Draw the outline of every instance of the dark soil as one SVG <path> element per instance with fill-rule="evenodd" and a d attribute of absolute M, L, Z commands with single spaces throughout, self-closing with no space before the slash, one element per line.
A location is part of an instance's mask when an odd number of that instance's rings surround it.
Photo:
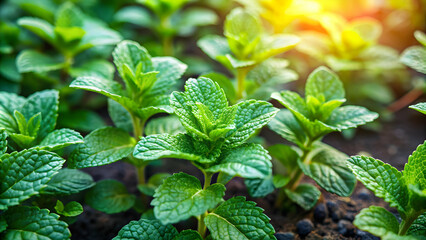
<path fill-rule="evenodd" d="M 362 209 L 372 205 L 382 206 L 388 208 L 388 204 L 376 197 L 359 182 L 351 197 L 341 197 L 322 191 L 322 195 L 316 207 L 311 211 L 304 211 L 300 208 L 290 209 L 284 212 L 278 211 L 272 208 L 275 198 L 275 192 L 264 198 L 247 198 L 258 203 L 259 206 L 265 209 L 265 213 L 271 218 L 271 222 L 277 233 L 277 239 L 378 239 L 371 235 L 358 230 L 352 226 L 352 222 L 356 214 Z M 360 129 L 353 140 L 347 140 L 340 134 L 332 134 L 324 139 L 325 142 L 350 155 L 356 155 L 360 153 L 380 159 L 402 170 L 409 155 L 426 139 L 426 131 L 425 116 L 413 110 L 405 109 L 396 113 L 393 120 L 384 124 L 381 132 L 374 132 Z M 108 215 L 95 210 L 85 205 L 85 211 L 70 228 L 72 233 L 72 239 L 84 240 L 111 239 L 116 236 L 119 230 L 132 220 L 140 219 L 140 214 L 132 210 L 123 213 Z M 125 184 L 130 192 L 138 194 L 136 187 L 136 173 L 132 166 L 123 162 L 119 162 L 109 165 L 84 170 L 91 174 L 96 181 L 111 178 L 119 180 Z M 160 171 L 173 173 L 183 171 L 201 178 L 201 173 L 185 161 L 179 160 L 164 160 L 164 164 L 160 166 L 148 166 L 147 171 L 147 176 Z M 236 178 L 227 184 L 227 192 L 225 199 L 239 195 L 248 196 L 247 192 L 242 179 Z M 269 130 L 264 130 L 262 135 L 267 137 L 270 144 L 284 142 L 281 138 Z M 298 234 L 304 231 L 310 232 L 303 238 Z M 183 224 L 191 226 L 191 220 Z M 314 183 L 309 178 L 303 180 Z M 312 222 L 313 230 L 309 231 Z M 182 228 L 182 224 L 176 227 Z"/>

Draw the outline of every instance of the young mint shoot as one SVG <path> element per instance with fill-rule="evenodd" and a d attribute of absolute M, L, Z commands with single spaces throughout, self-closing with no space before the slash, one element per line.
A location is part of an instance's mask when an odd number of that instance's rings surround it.
<path fill-rule="evenodd" d="M 185 92 L 173 92 L 170 99 L 170 104 L 187 133 L 150 135 L 142 138 L 136 146 L 133 155 L 143 163 L 152 161 L 161 158 L 175 158 L 188 160 L 204 174 L 204 187 L 197 178 L 185 173 L 178 173 L 166 178 L 162 184 L 155 190 L 154 199 L 151 203 L 154 207 L 154 215 L 164 227 L 192 217 L 198 218 L 198 234 L 204 239 L 207 227 L 213 239 L 230 239 L 234 237 L 253 239 L 274 239 L 273 235 L 274 231 L 268 219 L 254 203 L 245 201 L 244 197 L 236 197 L 223 202 L 225 191 L 224 184 L 235 176 L 246 178 L 265 178 L 271 174 L 271 166 L 270 158 L 267 152 L 261 145 L 253 143 L 245 143 L 249 138 L 270 121 L 274 117 L 278 110 L 268 102 L 252 100 L 247 100 L 234 105 L 229 105 L 224 91 L 211 79 L 201 77 L 197 79 L 189 79 L 185 85 Z M 213 183 L 212 175 L 219 172 L 218 183 Z M 129 230 L 123 230 L 117 238 L 126 236 Z M 157 221 L 146 222 L 143 219 L 141 224 L 158 224 Z"/>
<path fill-rule="evenodd" d="M 301 179 L 305 175 L 313 179 L 320 186 L 329 192 L 342 196 L 350 196 L 355 186 L 356 179 L 346 165 L 347 155 L 322 142 L 322 138 L 329 133 L 353 128 L 372 121 L 378 117 L 377 113 L 371 112 L 364 107 L 347 105 L 341 106 L 346 100 L 343 85 L 338 76 L 325 67 L 319 67 L 310 74 L 306 82 L 304 98 L 292 91 L 284 91 L 272 94 L 272 98 L 281 103 L 287 109 L 282 109 L 269 124 L 270 128 L 296 146 L 290 146 L 279 144 L 272 146 L 268 149 L 271 155 L 277 159 L 287 169 L 285 174 L 272 177 L 265 183 L 280 188 L 275 207 L 282 207 L 283 202 L 286 198 L 298 204 L 306 210 L 313 208 L 321 193 L 315 186 L 308 184 L 299 184 Z M 257 181 L 245 181 L 251 192 L 263 196 L 272 191 L 273 187 L 268 188 L 269 192 L 255 192 L 261 182 Z"/>

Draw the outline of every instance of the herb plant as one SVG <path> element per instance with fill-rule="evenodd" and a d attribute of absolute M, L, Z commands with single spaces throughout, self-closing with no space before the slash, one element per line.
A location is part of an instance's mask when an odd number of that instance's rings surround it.
<path fill-rule="evenodd" d="M 72 153 L 69 160 L 69 166 L 73 168 L 83 168 L 101 166 L 125 159 L 137 168 L 139 185 L 145 185 L 145 177 L 144 170 L 147 162 L 136 161 L 131 154 L 139 138 L 144 135 L 144 128 L 149 118 L 157 113 L 172 113 L 173 109 L 169 105 L 169 95 L 175 86 L 177 81 L 186 69 L 186 65 L 171 57 L 151 57 L 146 49 L 135 42 L 129 41 L 123 41 L 118 44 L 113 53 L 114 63 L 124 83 L 124 87 L 116 81 L 96 76 L 80 76 L 71 83 L 70 87 L 91 91 L 105 95 L 109 98 L 109 113 L 116 127 L 110 127 L 100 128 L 87 135 L 84 139 L 84 143 L 78 146 Z M 110 200 L 115 198 L 99 198 L 100 194 L 88 194 L 98 199 L 88 199 L 89 203 L 94 203 L 93 207 L 102 210 L 106 207 L 107 211 L 121 211 L 129 209 L 134 201 L 134 196 L 127 193 L 123 184 L 116 182 L 114 183 L 100 183 L 94 188 L 93 192 L 100 192 L 105 195 L 112 196 L 119 194 L 125 195 L 127 199 L 122 197 L 120 201 Z M 166 129 L 173 131 L 179 131 L 179 124 L 176 128 L 176 120 L 170 117 L 151 122 L 147 127 L 151 133 L 158 133 Z M 105 203 L 108 199 L 119 205 L 116 209 Z M 133 131 L 133 137 L 128 133 Z"/>
<path fill-rule="evenodd" d="M 240 8 L 235 8 L 226 18 L 224 29 L 224 37 L 213 35 L 203 37 L 198 42 L 198 46 L 211 58 L 219 62 L 229 70 L 236 76 L 236 87 L 227 80 L 217 79 L 218 83 L 224 88 L 232 103 L 242 99 L 248 99 L 253 98 L 249 95 L 257 95 L 256 91 L 264 91 L 276 88 L 280 84 L 295 80 L 298 76 L 285 69 L 288 63 L 270 58 L 280 54 L 294 47 L 300 41 L 297 36 L 286 34 L 282 34 L 268 35 L 263 28 L 260 19 L 255 15 Z M 259 73 L 252 76 L 250 82 L 247 78 L 250 71 L 256 69 Z M 274 73 L 281 76 L 276 77 L 262 78 L 266 71 L 266 74 Z M 271 91 L 268 93 L 266 99 L 269 99 Z M 270 88 L 261 88 L 262 84 Z M 213 80 L 217 80 L 216 76 Z"/>
<path fill-rule="evenodd" d="M 420 31 L 416 31 L 414 35 L 417 40 L 423 45 L 421 46 L 416 46 L 410 47 L 403 52 L 401 58 L 401 62 L 415 70 L 421 73 L 426 74 L 426 34 Z"/>
<path fill-rule="evenodd" d="M 189 79 L 185 85 L 185 92 L 173 92 L 170 99 L 170 104 L 181 123 L 186 128 L 186 133 L 150 135 L 141 139 L 136 146 L 133 154 L 140 162 L 145 163 L 161 158 L 176 158 L 188 160 L 204 174 L 204 184 L 202 188 L 199 179 L 185 173 L 178 173 L 165 179 L 163 183 L 156 189 L 152 203 L 156 220 L 149 221 L 142 218 L 139 222 L 132 222 L 121 230 L 117 239 L 122 239 L 133 234 L 143 237 L 148 236 L 152 238 L 150 228 L 159 228 L 160 239 L 170 239 L 178 235 L 176 231 L 170 224 L 176 223 L 194 216 L 198 219 L 198 233 L 191 231 L 182 231 L 177 239 L 183 239 L 182 235 L 190 234 L 195 237 L 189 239 L 204 239 L 208 227 L 211 239 L 276 239 L 273 235 L 274 230 L 269 223 L 269 218 L 262 213 L 262 209 L 255 207 L 255 203 L 246 201 L 244 197 L 235 197 L 223 202 L 225 191 L 224 184 L 235 176 L 246 178 L 264 178 L 270 175 L 272 166 L 268 153 L 261 145 L 253 143 L 245 143 L 251 136 L 274 117 L 278 110 L 268 102 L 252 100 L 247 100 L 234 105 L 229 105 L 224 92 L 217 83 L 207 78 L 201 77 L 197 79 Z M 214 183 L 211 179 L 215 173 L 219 173 L 218 182 Z"/>
<path fill-rule="evenodd" d="M 281 207 L 285 197 L 307 210 L 313 207 L 320 196 L 320 191 L 314 186 L 310 184 L 299 184 L 301 179 L 305 175 L 313 179 L 320 186 L 327 191 L 342 196 L 349 196 L 353 191 L 356 181 L 355 177 L 347 167 L 346 162 L 347 155 L 322 142 L 321 139 L 328 133 L 356 127 L 376 119 L 378 114 L 370 111 L 363 107 L 347 105 L 341 106 L 346 100 L 343 85 L 338 76 L 325 67 L 319 67 L 310 74 L 307 80 L 305 90 L 305 99 L 295 92 L 283 91 L 279 93 L 273 93 L 271 97 L 285 106 L 269 124 L 271 129 L 296 146 L 291 146 L 280 144 L 274 145 L 268 148 L 269 153 L 278 160 L 286 169 L 285 175 L 271 176 L 264 181 L 246 181 L 251 192 L 259 196 L 265 195 L 274 189 L 273 187 L 264 187 L 273 184 L 280 189 L 276 203 L 276 207 Z"/>

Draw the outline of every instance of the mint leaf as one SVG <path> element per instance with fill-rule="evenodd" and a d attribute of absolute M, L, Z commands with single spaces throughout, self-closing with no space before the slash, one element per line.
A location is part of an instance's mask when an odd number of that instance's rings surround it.
<path fill-rule="evenodd" d="M 7 148 L 7 137 L 8 137 L 7 133 L 5 129 L 0 129 L 0 156 L 6 152 Z"/>
<path fill-rule="evenodd" d="M 115 69 L 113 64 L 106 60 L 98 59 L 94 59 L 96 60 L 90 60 L 79 65 L 75 67 L 70 67 L 69 72 L 70 76 L 74 78 L 81 76 L 96 76 L 107 79 L 113 79 L 114 75 Z"/>
<path fill-rule="evenodd" d="M 154 213 L 157 219 L 159 219 L 163 224 L 174 223 L 184 220 L 192 216 L 198 216 L 210 209 L 214 208 L 217 204 L 221 202 L 225 192 L 225 186 L 219 183 L 214 184 L 204 189 L 201 188 L 201 184 L 198 179 L 185 173 L 177 173 L 165 180 L 156 190 L 154 195 L 154 199 L 151 203 L 154 208 Z"/>
<path fill-rule="evenodd" d="M 272 174 L 271 166 L 272 168 L 271 158 L 268 153 L 261 145 L 252 143 L 246 143 L 235 148 L 222 150 L 222 153 L 216 163 L 212 166 L 204 170 L 213 173 L 219 172 L 223 172 L 229 175 L 234 176 L 239 176 L 245 178 L 264 178 Z"/>
<path fill-rule="evenodd" d="M 54 36 L 55 38 L 53 27 L 50 23 L 44 20 L 32 17 L 23 17 L 19 19 L 18 20 L 17 24 L 29 30 L 37 35 L 50 43 L 54 43 Z"/>
<path fill-rule="evenodd" d="M 317 202 L 321 194 L 321 192 L 314 186 L 310 184 L 299 184 L 296 189 L 292 190 L 285 188 L 284 190 L 289 199 L 300 206 L 304 209 L 306 210 L 310 210 Z"/>
<path fill-rule="evenodd" d="M 128 192 L 125 186 L 120 182 L 112 179 L 108 179 L 97 182 L 95 186 L 88 191 L 85 198 L 86 203 L 93 208 L 97 210 L 110 214 L 126 211 L 134 205 L 136 197 Z"/>
<path fill-rule="evenodd" d="M 378 114 L 370 111 L 363 107 L 356 106 L 352 106 L 348 105 L 348 106 L 339 107 L 332 112 L 329 118 L 325 123 L 330 126 L 336 130 L 340 131 L 346 129 L 353 128 L 366 123 L 371 122 L 378 118 Z"/>
<path fill-rule="evenodd" d="M 61 129 L 55 130 L 47 135 L 38 145 L 38 148 L 45 149 L 51 151 L 57 150 L 75 144 L 83 143 L 83 137 L 77 132 L 73 130 L 63 128 L 65 129 Z"/>
<path fill-rule="evenodd" d="M 17 205 L 21 202 L 36 194 L 38 194 L 41 189 L 45 187 L 47 183 L 58 171 L 62 166 L 65 160 L 53 153 L 42 150 L 33 149 L 29 149 L 19 152 L 14 152 L 10 154 L 5 154 L 0 157 L 1 168 L 0 169 L 0 209 L 3 210 L 11 206 Z"/>
<path fill-rule="evenodd" d="M 272 175 L 266 178 L 262 179 L 245 179 L 244 182 L 247 188 L 248 193 L 253 197 L 264 197 L 269 194 L 273 192 L 275 188 Z"/>
<path fill-rule="evenodd" d="M 171 92 L 170 90 L 174 88 L 179 80 L 185 72 L 188 66 L 177 59 L 172 57 L 152 57 L 152 62 L 154 70 L 158 72 L 156 81 L 146 96 L 148 98 L 155 97 L 159 95 L 169 94 Z M 167 101 L 167 105 L 169 104 Z"/>
<path fill-rule="evenodd" d="M 78 26 L 82 26 L 83 24 L 84 16 L 80 9 L 79 9 L 71 2 L 67 2 L 63 4 L 62 4 L 56 12 L 55 17 L 55 26 L 66 27 Z"/>
<path fill-rule="evenodd" d="M 108 164 L 122 159 L 131 154 L 136 143 L 136 142 L 128 133 L 121 129 L 110 127 L 98 129 L 92 132 L 84 138 L 84 143 L 77 146 L 70 156 L 68 163 L 70 168 L 82 168 L 99 166 Z"/>
<path fill-rule="evenodd" d="M 55 58 L 33 50 L 23 50 L 18 56 L 16 62 L 19 73 L 35 72 L 39 73 L 57 70 L 64 68 L 65 66 L 64 60 L 60 58 Z"/>
<path fill-rule="evenodd" d="M 59 215 L 51 213 L 46 209 L 40 209 L 36 207 L 22 206 L 18 206 L 9 209 L 2 215 L 6 221 L 8 226 L 5 232 L 1 233 L 4 240 L 29 239 L 41 239 L 52 240 L 69 239 L 71 236 L 68 226 L 65 222 L 59 220 Z"/>
<path fill-rule="evenodd" d="M 355 217 L 354 224 L 356 226 L 363 231 L 367 231 L 371 233 L 376 236 L 384 236 L 389 232 L 398 233 L 399 229 L 399 224 L 395 216 L 384 208 L 376 206 L 370 206 L 369 208 L 365 208 Z"/>
<path fill-rule="evenodd" d="M 79 170 L 73 169 L 64 168 L 59 170 L 57 174 L 53 176 L 47 184 L 46 188 L 41 191 L 42 194 L 61 195 L 68 195 L 80 192 L 91 187 L 95 185 L 93 179 L 90 175 Z"/>
<path fill-rule="evenodd" d="M 420 236 L 425 236 L 426 234 L 426 212 L 425 212 L 416 219 L 412 224 L 408 230 L 407 234 L 409 235 Z"/>
<path fill-rule="evenodd" d="M 305 101 L 299 94 L 291 91 L 286 90 L 279 93 L 272 93 L 271 97 L 279 102 L 292 112 L 298 119 L 300 114 L 301 115 L 308 119 L 312 116 Z"/>
<path fill-rule="evenodd" d="M 132 132 L 133 131 L 133 127 L 130 113 L 120 104 L 112 99 L 108 98 L 108 112 L 115 126 L 124 130 L 128 132 Z"/>
<path fill-rule="evenodd" d="M 325 67 L 319 67 L 312 72 L 309 76 L 306 83 L 305 90 L 305 94 L 308 96 L 312 96 L 316 98 L 322 102 L 326 102 L 334 100 L 344 99 L 345 93 L 342 82 L 340 81 L 338 76 L 327 68 Z"/>
<path fill-rule="evenodd" d="M 185 131 L 184 127 L 181 124 L 179 120 L 176 116 L 172 115 L 171 116 L 161 117 L 153 119 L 150 120 L 145 127 L 145 133 L 147 136 L 157 134 L 161 134 L 165 133 L 172 134 L 184 133 Z"/>
<path fill-rule="evenodd" d="M 269 128 L 281 136 L 285 139 L 298 145 L 302 147 L 308 139 L 308 137 L 299 123 L 292 113 L 286 109 L 282 109 L 277 113 L 276 117 L 271 120 L 268 125 Z"/>
<path fill-rule="evenodd" d="M 298 163 L 304 174 L 314 179 L 317 183 L 319 185 L 330 193 L 334 193 L 340 196 L 349 196 L 355 188 L 356 179 L 351 170 L 346 165 L 347 155 L 331 147 L 325 145 L 313 151 L 310 160 L 308 164 L 299 161 Z"/>
<path fill-rule="evenodd" d="M 418 103 L 414 105 L 409 106 L 409 108 L 413 109 L 420 112 L 424 114 L 426 114 L 426 102 L 422 102 Z"/>
<path fill-rule="evenodd" d="M 248 100 L 238 104 L 238 106 L 234 120 L 235 128 L 227 133 L 226 138 L 229 145 L 235 147 L 242 144 L 246 141 L 259 129 L 271 121 L 278 111 L 278 109 L 274 108 L 273 105 L 267 102 L 254 100 Z"/>
<path fill-rule="evenodd" d="M 407 48 L 402 54 L 400 60 L 402 63 L 417 71 L 421 73 L 426 74 L 426 48 L 423 46 L 414 46 Z"/>
<path fill-rule="evenodd" d="M 179 233 L 180 234 L 173 238 L 173 240 L 203 240 L 203 239 L 199 233 L 197 231 L 193 230 L 183 230 L 183 231 Z"/>
<path fill-rule="evenodd" d="M 382 198 L 393 207 L 397 207 L 399 211 L 406 212 L 406 208 L 408 201 L 408 193 L 407 188 L 402 179 L 402 173 L 390 165 L 386 164 L 379 160 L 370 157 L 360 156 L 354 156 L 348 159 L 347 165 L 353 172 L 359 181 L 360 181 L 369 189 L 374 192 L 376 196 Z"/>
<path fill-rule="evenodd" d="M 218 61 L 226 67 L 230 69 L 232 69 L 232 67 L 229 61 L 225 56 L 231 54 L 231 50 L 228 44 L 228 42 L 226 38 L 220 36 L 208 35 L 207 35 L 198 40 L 197 44 L 202 50 L 205 53 L 211 58 Z"/>
<path fill-rule="evenodd" d="M 130 99 L 124 96 L 125 94 L 120 84 L 114 81 L 101 78 L 97 76 L 82 76 L 84 77 L 79 77 L 73 81 L 70 85 L 70 87 L 94 92 L 99 93 L 108 97 L 127 107 L 126 104 Z"/>
<path fill-rule="evenodd" d="M 276 144 L 267 148 L 267 149 L 269 153 L 273 158 L 277 160 L 285 167 L 286 171 L 286 173 L 290 173 L 294 171 L 298 166 L 298 160 L 300 157 L 298 153 L 291 147 L 286 145 L 280 144 Z"/>
<path fill-rule="evenodd" d="M 12 93 L 4 92 L 0 92 L 0 128 L 4 128 L 8 133 L 11 133 L 18 132 L 18 127 L 16 122 L 14 118 L 14 111 L 20 109 L 23 104 L 24 104 L 26 100 L 22 97 Z"/>
<path fill-rule="evenodd" d="M 240 197 L 234 197 L 224 202 L 212 212 L 207 215 L 204 220 L 207 227 L 210 231 L 213 240 L 233 240 L 240 239 L 244 240 L 248 239 L 253 240 L 258 240 L 275 239 L 274 234 L 274 229 L 269 222 L 271 220 L 263 213 L 263 209 L 259 207 L 256 207 L 256 203 L 250 201 L 246 201 L 244 197 L 238 196 Z"/>
<path fill-rule="evenodd" d="M 408 163 L 405 165 L 403 173 L 405 181 L 408 184 L 419 184 L 420 189 L 422 190 L 426 189 L 426 163 L 425 159 L 426 153 L 426 140 L 423 144 L 419 145 L 415 151 L 410 155 L 408 159 Z"/>
<path fill-rule="evenodd" d="M 139 191 L 148 196 L 153 196 L 155 192 L 156 189 L 162 184 L 164 180 L 172 176 L 171 174 L 165 173 L 157 173 L 150 177 L 147 183 L 145 184 L 140 184 L 137 186 Z"/>
<path fill-rule="evenodd" d="M 118 234 L 113 240 L 143 240 L 145 239 L 172 240 L 178 235 L 178 231 L 171 225 L 162 225 L 160 221 L 154 220 L 141 219 L 138 221 L 132 221 L 121 229 Z"/>
<path fill-rule="evenodd" d="M 76 202 L 77 201 L 72 201 L 68 203 L 64 206 L 62 202 L 58 200 L 57 201 L 57 205 L 56 203 L 55 209 L 57 213 L 66 217 L 74 217 L 79 215 L 83 212 L 83 208 L 80 203 Z"/>

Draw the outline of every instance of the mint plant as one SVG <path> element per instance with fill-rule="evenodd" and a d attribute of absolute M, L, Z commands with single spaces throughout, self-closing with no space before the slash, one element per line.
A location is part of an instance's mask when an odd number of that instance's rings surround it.
<path fill-rule="evenodd" d="M 202 188 L 199 179 L 185 173 L 178 173 L 165 179 L 163 183 L 155 190 L 154 199 L 151 204 L 154 208 L 154 215 L 157 220 L 133 222 L 128 226 L 122 229 L 117 239 L 123 239 L 130 234 L 137 234 L 141 236 L 150 236 L 149 228 L 162 224 L 160 235 L 172 236 L 157 239 L 172 239 L 178 234 L 171 225 L 194 216 L 198 219 L 198 233 L 192 233 L 198 236 L 190 239 L 204 239 L 208 227 L 211 239 L 233 239 L 237 238 L 252 239 L 275 239 L 273 235 L 274 231 L 268 219 L 253 202 L 245 201 L 244 197 L 236 197 L 223 202 L 223 197 L 225 193 L 225 183 L 236 176 L 247 178 L 264 178 L 270 175 L 272 166 L 268 153 L 261 145 L 253 143 L 245 143 L 248 139 L 265 125 L 274 117 L 278 110 L 268 102 L 252 100 L 247 100 L 234 105 L 229 105 L 224 92 L 217 83 L 207 78 L 201 77 L 197 79 L 189 79 L 185 85 L 185 92 L 173 92 L 170 99 L 170 104 L 187 132 L 173 135 L 169 134 L 160 134 L 143 137 L 136 146 L 133 154 L 142 164 L 161 158 L 175 158 L 188 160 L 204 174 L 204 184 Z M 218 182 L 214 183 L 211 179 L 215 173 L 219 173 Z"/>
<path fill-rule="evenodd" d="M 370 111 L 363 107 L 347 105 L 341 106 L 346 100 L 343 85 L 338 76 L 325 67 L 319 67 L 310 74 L 307 80 L 305 88 L 305 98 L 292 91 L 273 92 L 272 97 L 285 106 L 268 125 L 271 129 L 296 146 L 291 146 L 280 144 L 274 145 L 268 148 L 269 153 L 278 160 L 286 169 L 284 175 L 271 176 L 263 181 L 245 181 L 252 194 L 263 196 L 272 191 L 275 187 L 280 188 L 275 207 L 281 207 L 286 198 L 307 210 L 312 208 L 320 196 L 320 191 L 314 186 L 310 184 L 300 183 L 301 179 L 305 175 L 311 178 L 320 186 L 327 191 L 342 196 L 349 196 L 355 187 L 356 179 L 346 164 L 347 155 L 328 145 L 321 142 L 322 138 L 329 133 L 357 127 L 358 126 L 372 121 L 377 118 L 378 114 Z"/>
<path fill-rule="evenodd" d="M 426 74 L 426 34 L 420 31 L 416 31 L 414 35 L 417 40 L 418 41 L 423 45 L 421 46 L 413 46 L 406 49 L 402 54 L 400 59 L 402 63 L 421 73 Z"/>
<path fill-rule="evenodd" d="M 70 87 L 99 93 L 109 98 L 109 113 L 116 127 L 106 127 L 97 129 L 86 136 L 83 144 L 79 145 L 71 154 L 68 164 L 73 168 L 81 168 L 94 167 L 109 164 L 124 159 L 137 167 L 139 185 L 146 185 L 144 169 L 147 163 L 136 160 L 131 154 L 139 138 L 144 135 L 144 128 L 148 120 L 154 115 L 160 113 L 172 113 L 173 109 L 169 105 L 170 93 L 176 85 L 177 81 L 186 70 L 186 65 L 171 57 L 151 57 L 146 49 L 135 42 L 129 41 L 123 41 L 116 46 L 113 53 L 114 63 L 124 83 L 124 87 L 116 81 L 98 76 L 80 76 L 71 83 Z M 128 194 L 123 184 L 117 182 L 108 184 L 102 182 L 90 191 L 102 192 L 113 197 L 117 192 L 125 195 L 128 199 L 118 195 L 125 203 L 126 208 L 121 205 L 117 207 L 122 210 L 132 207 L 129 203 L 134 202 L 134 195 Z M 176 127 L 176 119 L 168 117 L 154 120 L 148 124 L 150 133 L 160 133 L 167 129 L 179 132 L 179 125 Z M 106 209 L 101 206 L 108 206 L 105 201 L 112 201 L 116 203 L 121 203 L 113 198 L 100 198 L 99 201 L 88 201 L 98 205 L 97 209 Z M 111 207 L 108 211 L 117 211 Z M 89 194 L 96 197 L 100 194 Z M 133 131 L 133 137 L 128 133 Z"/>
<path fill-rule="evenodd" d="M 222 81 L 218 81 L 222 88 L 226 89 L 228 96 L 236 96 L 229 100 L 233 102 L 243 99 L 250 99 L 252 95 L 260 94 L 258 91 L 264 92 L 275 88 L 281 84 L 291 81 L 296 80 L 297 75 L 291 71 L 284 68 L 289 64 L 284 61 L 269 58 L 280 54 L 292 48 L 299 42 L 299 38 L 293 35 L 283 34 L 268 35 L 263 28 L 259 17 L 251 13 L 240 8 L 236 8 L 229 13 L 226 19 L 224 29 L 224 37 L 214 35 L 206 36 L 200 39 L 197 44 L 209 57 L 219 62 L 229 70 L 236 76 L 236 86 L 229 83 L 229 80 Z M 268 74 L 280 75 L 279 77 L 275 77 L 264 78 L 265 72 Z M 256 68 L 259 73 L 250 76 L 249 73 Z M 266 94 L 266 99 L 269 99 L 271 91 Z M 263 88 L 260 86 L 267 85 Z"/>
<path fill-rule="evenodd" d="M 365 187 L 374 192 L 374 194 L 390 204 L 390 206 L 396 208 L 402 219 L 400 223 L 394 215 L 382 207 L 374 206 L 364 209 L 356 216 L 354 223 L 359 229 L 369 232 L 384 239 L 423 239 L 426 234 L 426 170 L 425 166 L 426 162 L 426 142 L 423 142 L 409 157 L 402 173 L 390 165 L 372 157 L 360 156 L 354 156 L 349 159 L 347 163 L 359 181 L 363 183 Z"/>

